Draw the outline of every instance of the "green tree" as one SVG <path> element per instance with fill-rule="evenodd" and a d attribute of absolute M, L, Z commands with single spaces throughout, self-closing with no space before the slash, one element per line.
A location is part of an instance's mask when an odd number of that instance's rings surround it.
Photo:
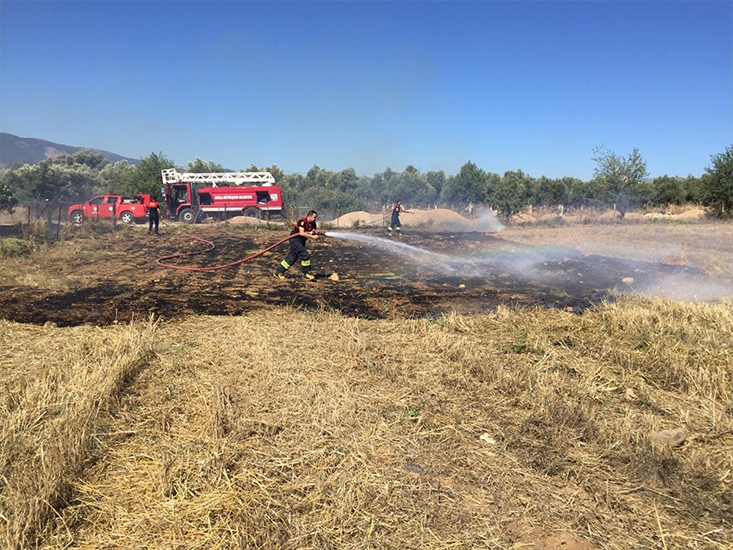
<path fill-rule="evenodd" d="M 441 194 L 441 199 L 443 202 L 457 206 L 464 207 L 471 203 L 479 205 L 484 203 L 487 195 L 487 188 L 486 173 L 480 169 L 473 163 L 469 161 L 461 167 L 457 175 L 449 178 L 443 186 Z"/>
<path fill-rule="evenodd" d="M 218 173 L 231 172 L 231 170 L 225 170 L 222 165 L 219 164 L 212 161 L 204 161 L 197 156 L 194 161 L 188 162 L 186 172 L 191 173 Z"/>
<path fill-rule="evenodd" d="M 50 163 L 42 162 L 28 170 L 31 196 L 35 199 L 51 200 L 58 196 L 57 192 L 60 186 L 57 182 L 53 180 L 50 170 Z"/>
<path fill-rule="evenodd" d="M 21 172 L 26 171 L 33 166 L 28 164 L 17 167 L 0 171 L 0 185 L 6 186 L 10 192 L 20 201 L 32 199 L 29 189 L 29 181 Z"/>
<path fill-rule="evenodd" d="M 99 170 L 109 163 L 101 153 L 96 153 L 88 149 L 80 149 L 80 150 L 70 155 L 61 155 L 49 158 L 42 161 L 50 165 L 63 165 L 71 167 L 73 166 L 82 165 L 94 170 Z"/>
<path fill-rule="evenodd" d="M 593 151 L 594 155 L 592 159 L 597 165 L 594 171 L 594 178 L 605 193 L 608 203 L 614 203 L 623 218 L 628 209 L 642 202 L 645 196 L 644 181 L 648 175 L 646 164 L 636 147 L 628 157 L 619 156 L 615 153 L 598 146 Z"/>
<path fill-rule="evenodd" d="M 104 166 L 99 174 L 102 188 L 105 192 L 117 194 L 133 188 L 136 175 L 137 167 L 128 163 L 125 159 L 115 163 Z"/>
<path fill-rule="evenodd" d="M 141 193 L 145 193 L 155 195 L 159 195 L 163 185 L 161 173 L 163 169 L 167 169 L 175 167 L 173 162 L 165 157 L 162 153 L 151 153 L 150 156 L 143 158 L 137 167 L 134 176 L 128 183 L 128 187 L 119 191 L 121 194 L 133 195 Z"/>
<path fill-rule="evenodd" d="M 70 156 L 71 164 L 77 164 L 84 165 L 92 169 L 100 170 L 109 163 L 101 153 L 96 153 L 87 149 L 82 149 Z"/>
<path fill-rule="evenodd" d="M 306 183 L 307 187 L 312 187 L 325 188 L 328 186 L 328 182 L 332 173 L 331 171 L 322 169 L 319 166 L 315 165 L 306 173 Z"/>
<path fill-rule="evenodd" d="M 686 201 L 687 193 L 683 179 L 678 177 L 673 177 L 666 175 L 655 178 L 650 182 L 653 194 L 650 202 L 656 206 L 664 206 L 674 204 L 679 205 Z"/>
<path fill-rule="evenodd" d="M 335 174 L 333 174 L 331 178 L 330 187 L 343 192 L 352 192 L 358 185 L 358 178 L 354 169 L 352 168 L 347 168 Z"/>
<path fill-rule="evenodd" d="M 726 148 L 725 152 L 715 155 L 711 157 L 712 165 L 706 168 L 706 172 L 701 179 L 702 194 L 703 204 L 716 210 L 719 217 L 730 216 L 733 208 L 733 146 Z"/>
<path fill-rule="evenodd" d="M 50 165 L 47 174 L 49 181 L 51 181 L 54 189 L 52 200 L 79 202 L 77 201 L 85 200 L 91 196 L 102 192 L 101 178 L 98 170 L 90 168 L 87 164 L 62 165 Z"/>
<path fill-rule="evenodd" d="M 285 173 L 280 167 L 273 163 L 262 171 L 268 172 L 272 175 L 275 180 L 276 184 L 279 184 L 285 177 Z"/>
<path fill-rule="evenodd" d="M 507 171 L 501 179 L 500 184 L 494 194 L 493 201 L 499 213 L 508 218 L 513 214 L 519 212 L 528 204 L 531 190 L 534 186 L 533 179 L 521 170 L 515 171 Z"/>
<path fill-rule="evenodd" d="M 599 207 L 606 203 L 607 189 L 599 180 L 594 178 L 587 182 L 576 178 L 565 177 L 564 179 L 568 186 L 569 191 L 568 196 L 568 201 L 570 205 L 577 208 L 582 206 Z"/>
<path fill-rule="evenodd" d="M 569 193 L 568 183 L 563 179 L 552 179 L 542 176 L 541 178 L 533 180 L 533 188 L 530 190 L 532 203 L 537 206 L 555 206 L 567 204 Z"/>
<path fill-rule="evenodd" d="M 441 171 L 431 171 L 427 172 L 426 177 L 427 184 L 435 190 L 436 198 L 440 197 L 446 178 L 444 171 L 440 170 Z"/>
<path fill-rule="evenodd" d="M 685 192 L 685 197 L 684 202 L 691 203 L 702 204 L 703 200 L 704 190 L 703 192 L 702 178 L 689 175 L 683 180 L 683 185 Z"/>
<path fill-rule="evenodd" d="M 5 184 L 0 184 L 0 212 L 4 211 L 10 214 L 14 213 L 14 207 L 17 206 L 18 202 L 11 190 Z"/>
<path fill-rule="evenodd" d="M 428 204 L 433 203 L 437 200 L 437 191 L 428 182 L 426 177 L 420 174 L 419 170 L 412 165 L 408 165 L 402 173 L 393 178 L 393 182 L 385 198 L 391 203 L 401 200 L 407 205 L 416 206 L 424 206 Z"/>

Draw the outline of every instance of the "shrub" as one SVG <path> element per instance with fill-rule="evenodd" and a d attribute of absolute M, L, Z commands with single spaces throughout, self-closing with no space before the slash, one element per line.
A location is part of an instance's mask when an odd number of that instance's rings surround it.
<path fill-rule="evenodd" d="M 37 248 L 34 242 L 11 237 L 0 241 L 0 257 L 10 258 L 11 257 L 23 257 L 28 256 Z"/>

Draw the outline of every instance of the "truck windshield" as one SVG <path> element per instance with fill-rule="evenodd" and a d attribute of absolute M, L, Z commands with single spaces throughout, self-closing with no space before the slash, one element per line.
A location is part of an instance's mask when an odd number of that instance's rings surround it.
<path fill-rule="evenodd" d="M 171 198 L 174 203 L 183 203 L 187 202 L 187 190 L 185 186 L 177 186 L 172 189 Z"/>

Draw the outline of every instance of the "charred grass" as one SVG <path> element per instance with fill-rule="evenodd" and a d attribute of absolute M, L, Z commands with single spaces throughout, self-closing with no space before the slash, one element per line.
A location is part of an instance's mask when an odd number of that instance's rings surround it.
<path fill-rule="evenodd" d="M 192 316 L 158 323 L 141 322 L 105 327 L 46 328 L 0 321 L 0 545 L 4 548 L 284 548 L 604 548 L 730 548 L 733 544 L 733 452 L 733 306 L 625 298 L 576 315 L 549 309 L 498 310 L 488 315 L 439 317 L 431 320 L 363 320 L 332 312 L 274 308 L 231 317 Z M 652 433 L 682 427 L 689 435 L 679 447 L 659 447 L 652 443 Z"/>

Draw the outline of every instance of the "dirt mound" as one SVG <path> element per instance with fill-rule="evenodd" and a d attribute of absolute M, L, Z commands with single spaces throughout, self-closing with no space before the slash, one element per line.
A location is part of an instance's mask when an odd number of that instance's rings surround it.
<path fill-rule="evenodd" d="M 343 215 L 335 219 L 329 223 L 337 227 L 353 227 L 361 225 L 379 225 L 383 218 L 382 214 L 371 214 L 365 211 L 355 211 Z"/>
<path fill-rule="evenodd" d="M 671 217 L 677 219 L 699 219 L 704 218 L 706 214 L 705 210 L 698 208 L 694 208 L 681 213 L 676 215 L 672 215 Z"/>
<path fill-rule="evenodd" d="M 600 215 L 598 218 L 602 220 L 610 220 L 619 219 L 621 216 L 620 212 L 619 212 L 615 210 L 611 210 Z"/>
<path fill-rule="evenodd" d="M 449 209 L 438 208 L 430 210 L 418 210 L 414 209 L 410 210 L 412 214 L 402 215 L 400 219 L 404 225 L 435 224 L 435 225 L 465 224 L 471 223 L 471 221 L 457 213 Z"/>
<path fill-rule="evenodd" d="M 404 228 L 426 227 L 444 231 L 463 231 L 492 232 L 501 231 L 503 227 L 491 212 L 479 210 L 473 218 L 469 219 L 450 209 L 438 208 L 425 210 L 415 209 L 410 209 L 400 215 L 400 222 Z M 378 227 L 388 225 L 392 213 L 383 214 L 373 214 L 363 211 L 355 211 L 341 216 L 328 223 L 340 228 L 345 228 L 363 226 Z"/>
<path fill-rule="evenodd" d="M 524 213 L 519 213 L 511 216 L 510 221 L 511 225 L 524 225 L 536 223 L 536 219 L 532 216 L 528 214 Z"/>
<path fill-rule="evenodd" d="M 256 226 L 264 224 L 286 224 L 287 222 L 282 218 L 278 216 L 277 220 L 262 220 L 257 218 L 245 216 L 236 216 L 229 219 L 228 222 L 233 225 L 249 225 Z"/>

